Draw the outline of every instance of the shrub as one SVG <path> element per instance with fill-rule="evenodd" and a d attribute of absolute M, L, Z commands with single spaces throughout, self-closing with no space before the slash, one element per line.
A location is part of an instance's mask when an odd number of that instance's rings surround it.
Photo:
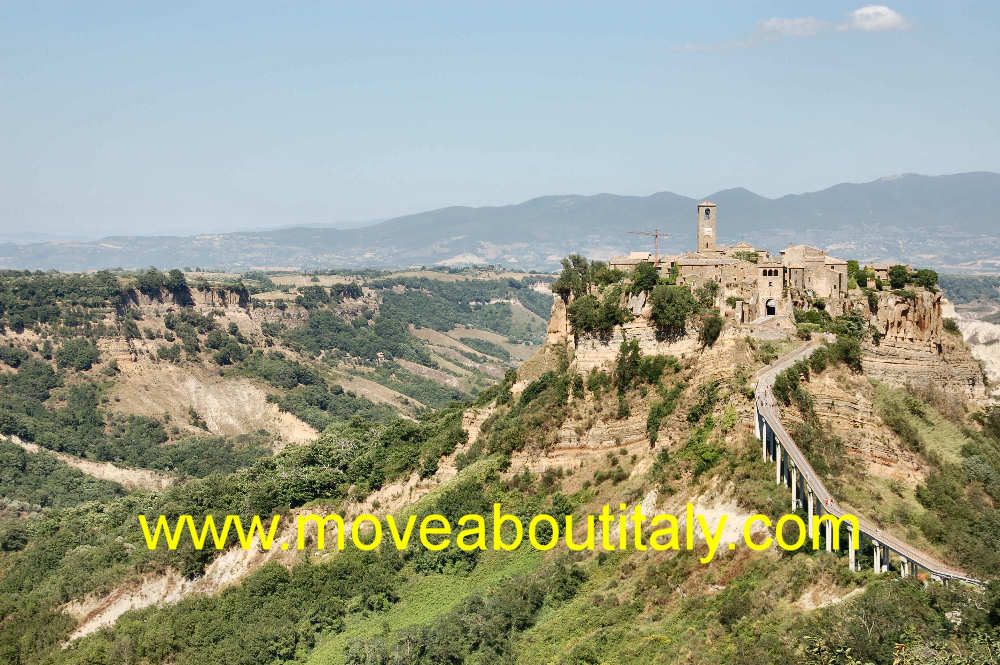
<path fill-rule="evenodd" d="M 99 359 L 99 351 L 94 343 L 84 338 L 73 338 L 65 342 L 56 353 L 56 361 L 59 367 L 70 368 L 80 371 L 89 370 Z"/>
<path fill-rule="evenodd" d="M 157 358 L 160 360 L 166 360 L 173 363 L 179 362 L 181 358 L 181 347 L 177 344 L 173 344 L 171 345 L 162 345 L 157 350 Z"/>
<path fill-rule="evenodd" d="M 713 346 L 720 336 L 724 321 L 717 313 L 712 312 L 703 319 L 701 329 L 699 332 L 699 341 L 703 347 L 708 347 Z"/>
<path fill-rule="evenodd" d="M 610 375 L 603 371 L 599 371 L 596 367 L 591 369 L 587 379 L 587 388 L 594 394 L 595 398 L 599 398 L 604 391 L 610 389 L 612 384 Z"/>
<path fill-rule="evenodd" d="M 806 340 L 811 339 L 812 333 L 820 329 L 818 325 L 809 323 L 801 323 L 796 325 L 796 334 L 799 339 Z"/>
<path fill-rule="evenodd" d="M 862 353 L 860 341 L 854 337 L 839 335 L 836 341 L 830 348 L 830 356 L 856 372 L 862 372 L 862 367 L 861 363 Z"/>
<path fill-rule="evenodd" d="M 815 350 L 809 357 L 809 364 L 811 369 L 814 374 L 818 374 L 824 371 L 827 365 L 829 353 L 826 348 L 822 347 Z"/>
<path fill-rule="evenodd" d="M 679 363 L 675 357 L 664 355 L 650 355 L 641 357 L 639 368 L 639 372 L 643 379 L 650 384 L 654 384 L 658 383 L 668 365 L 675 374 L 679 369 Z"/>
<path fill-rule="evenodd" d="M 961 335 L 961 331 L 955 318 L 945 318 L 943 321 L 943 328 L 945 332 L 952 334 Z"/>
<path fill-rule="evenodd" d="M 676 394 L 673 394 L 672 399 L 666 399 L 662 401 L 654 403 L 651 407 L 647 419 L 646 428 L 648 437 L 651 445 L 656 444 L 658 437 L 658 433 L 662 420 L 671 414 L 675 409 L 680 390 L 677 390 Z"/>
<path fill-rule="evenodd" d="M 714 407 L 718 397 L 718 380 L 713 380 L 702 385 L 699 389 L 699 401 L 694 404 L 690 409 L 687 415 L 688 422 L 693 423 L 699 422 L 704 416 L 711 412 Z"/>
<path fill-rule="evenodd" d="M 628 417 L 631 415 L 631 411 L 629 402 L 625 395 L 620 394 L 618 400 L 618 405 L 616 415 L 617 419 L 623 419 Z"/>
<path fill-rule="evenodd" d="M 0 346 L 0 362 L 3 362 L 9 366 L 16 369 L 25 361 L 29 358 L 29 354 L 24 350 L 8 346 Z"/>

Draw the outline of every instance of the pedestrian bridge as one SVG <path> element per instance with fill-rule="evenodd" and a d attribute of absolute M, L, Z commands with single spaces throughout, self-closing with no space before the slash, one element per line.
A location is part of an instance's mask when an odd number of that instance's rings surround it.
<path fill-rule="evenodd" d="M 789 487 L 794 512 L 806 505 L 808 531 L 812 535 L 814 521 L 825 515 L 841 518 L 848 513 L 840 507 L 781 423 L 772 390 L 776 376 L 799 360 L 807 358 L 821 343 L 812 342 L 770 365 L 757 380 L 755 404 L 756 435 L 762 442 L 763 461 L 775 464 L 775 483 Z M 858 570 L 858 555 L 871 553 L 874 571 L 883 574 L 894 568 L 903 577 L 917 575 L 922 569 L 933 581 L 957 580 L 979 586 L 983 583 L 952 567 L 938 561 L 932 556 L 883 531 L 876 525 L 856 515 L 860 529 L 859 550 L 855 550 L 850 533 L 837 533 L 841 552 L 846 550 L 849 568 Z M 827 551 L 833 551 L 833 536 L 831 522 L 825 519 L 821 523 L 825 530 L 821 537 L 825 540 Z M 851 527 L 844 521 L 839 528 L 846 531 Z"/>

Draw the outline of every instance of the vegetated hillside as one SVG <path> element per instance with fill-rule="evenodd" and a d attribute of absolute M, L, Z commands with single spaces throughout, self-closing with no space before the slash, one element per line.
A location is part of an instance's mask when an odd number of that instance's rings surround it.
<path fill-rule="evenodd" d="M 596 258 L 647 247 L 627 231 L 661 229 L 671 234 L 662 247 L 666 251 L 684 251 L 692 225 L 696 199 L 663 191 L 646 197 L 605 194 L 544 196 L 514 205 L 471 208 L 454 206 L 405 216 L 357 229 L 294 227 L 272 231 L 177 237 L 114 237 L 91 242 L 56 242 L 0 245 L 0 267 L 81 270 L 113 266 L 136 268 L 152 265 L 207 265 L 245 270 L 258 266 L 390 266 L 491 263 L 552 270 L 560 257 L 574 251 Z M 720 241 L 742 240 L 773 250 L 803 242 L 866 261 L 919 262 L 933 267 L 976 272 L 999 270 L 1000 245 L 995 214 L 1000 205 L 1000 174 L 982 172 L 940 176 L 902 175 L 859 184 L 844 183 L 820 191 L 768 199 L 738 187 L 707 195 L 720 206 Z"/>
<path fill-rule="evenodd" d="M 545 277 L 436 272 L 397 276 L 378 273 L 341 278 L 284 274 L 277 285 L 265 275 L 192 275 L 191 281 L 178 269 L 165 274 L 152 269 L 138 274 L 7 273 L 0 277 L 0 433 L 23 448 L 9 451 L 5 498 L 43 507 L 83 501 L 105 486 L 91 485 L 76 492 L 80 480 L 57 460 L 39 455 L 38 448 L 65 454 L 78 469 L 94 469 L 109 462 L 124 468 L 97 475 L 132 486 L 149 485 L 139 480 L 148 468 L 183 477 L 233 471 L 287 444 L 304 444 L 329 425 L 359 416 L 377 421 L 415 414 L 473 394 L 491 384 L 541 340 L 545 324 L 537 312 L 547 313 L 552 297 L 531 287 Z M 46 481 L 40 470 L 53 466 L 59 471 Z"/>
<path fill-rule="evenodd" d="M 777 485 L 752 430 L 753 375 L 799 340 L 757 340 L 729 324 L 718 330 L 709 295 L 663 282 L 651 286 L 652 307 L 627 323 L 656 333 L 648 338 L 620 339 L 631 282 L 599 266 L 577 264 L 558 280 L 572 321 L 568 330 L 554 320 L 548 344 L 469 403 L 423 412 L 417 420 L 356 418 L 331 424 L 312 442 L 290 447 L 236 471 L 187 480 L 161 492 L 120 496 L 4 522 L 0 590 L 0 657 L 10 663 L 448 663 L 989 663 L 1000 646 L 1000 587 L 979 591 L 887 575 L 848 571 L 843 557 L 821 552 L 751 551 L 742 544 L 739 525 L 753 512 L 777 516 L 791 510 L 788 489 Z M 363 513 L 458 517 L 470 512 L 490 515 L 493 502 L 524 519 L 540 512 L 577 518 L 574 541 L 586 540 L 585 516 L 609 507 L 682 514 L 688 501 L 710 519 L 726 512 L 731 523 L 712 562 L 701 564 L 709 549 L 701 540 L 691 550 L 537 551 L 525 543 L 509 552 L 383 548 L 373 551 L 239 552 L 146 550 L 135 522 L 135 514 L 293 514 L 340 511 L 350 520 Z M 927 395 L 887 392 L 881 418 L 898 447 L 917 451 L 929 472 L 916 488 L 915 522 L 939 548 L 989 579 L 997 576 L 988 556 L 994 529 L 1000 412 L 992 407 L 975 417 Z M 818 316 L 812 324 L 838 336 L 818 366 L 784 375 L 774 392 L 808 414 L 810 388 L 827 381 L 853 389 L 869 330 L 855 319 Z M 845 454 L 816 399 L 810 458 L 831 479 Z M 297 381 L 316 366 L 302 353 L 288 371 L 235 362 L 234 370 Z M 17 368 L 35 368 L 17 384 L 38 389 L 48 375 L 26 359 Z M 942 427 L 969 439 L 958 450 L 949 434 L 945 445 Z M 212 355 L 247 343 L 226 339 Z M 408 342 L 393 350 L 401 355 L 423 348 Z M 173 591 L 156 597 L 154 590 L 171 584 Z M 283 345 L 282 330 L 269 338 Z"/>

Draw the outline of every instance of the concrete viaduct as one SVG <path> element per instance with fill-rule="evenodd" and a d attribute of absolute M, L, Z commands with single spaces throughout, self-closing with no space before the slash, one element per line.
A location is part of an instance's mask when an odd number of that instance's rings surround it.
<path fill-rule="evenodd" d="M 839 519 L 848 513 L 839 506 L 780 421 L 772 391 L 776 376 L 799 360 L 806 358 L 822 344 L 812 342 L 772 364 L 759 376 L 756 387 L 755 414 L 755 433 L 762 443 L 763 461 L 774 463 L 776 484 L 787 486 L 791 492 L 793 512 L 797 512 L 801 506 L 807 506 L 809 539 L 812 537 L 814 520 L 824 515 L 830 515 Z M 968 576 L 961 571 L 941 563 L 931 556 L 884 532 L 873 524 L 856 515 L 860 529 L 860 550 L 872 552 L 874 572 L 881 573 L 888 572 L 893 553 L 897 560 L 896 567 L 902 577 L 916 575 L 922 568 L 934 581 L 956 580 L 980 586 L 982 582 Z M 842 522 L 838 539 L 841 551 L 846 548 L 849 568 L 859 570 L 856 552 L 852 544 L 850 523 Z M 827 551 L 833 551 L 832 527 L 830 521 L 822 520 Z"/>

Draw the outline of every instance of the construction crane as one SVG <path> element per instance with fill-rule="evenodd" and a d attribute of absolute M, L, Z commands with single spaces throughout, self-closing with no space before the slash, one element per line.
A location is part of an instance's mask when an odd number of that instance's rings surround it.
<path fill-rule="evenodd" d="M 654 237 L 655 257 L 655 261 L 659 262 L 660 258 L 659 247 L 659 239 L 669 237 L 669 234 L 665 233 L 660 233 L 660 231 L 657 227 L 654 232 L 638 231 L 628 231 L 632 234 L 650 236 Z"/>

